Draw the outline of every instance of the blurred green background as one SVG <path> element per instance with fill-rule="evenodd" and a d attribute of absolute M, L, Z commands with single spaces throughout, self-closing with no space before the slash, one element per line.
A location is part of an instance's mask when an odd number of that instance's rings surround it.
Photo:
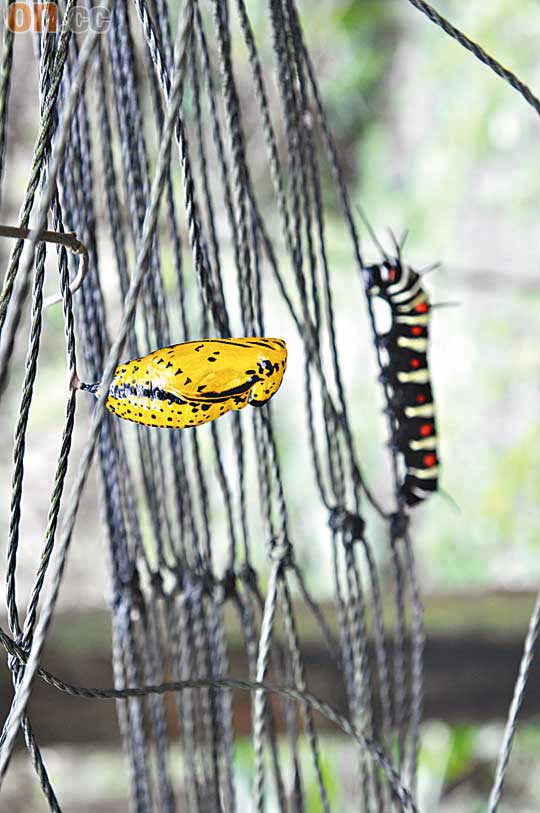
<path fill-rule="evenodd" d="M 539 119 L 516 93 L 404 1 L 300 2 L 305 32 L 353 200 L 361 204 L 382 241 L 390 248 L 387 229 L 409 231 L 405 257 L 415 268 L 440 260 L 443 268 L 425 280 L 434 302 L 458 301 L 459 307 L 434 312 L 431 363 L 438 415 L 444 488 L 452 500 L 437 496 L 414 513 L 416 552 L 424 594 L 535 589 L 540 575 L 540 479 L 536 471 L 540 454 L 540 373 L 538 252 L 540 176 L 536 171 Z M 363 468 L 373 489 L 384 499 L 390 488 L 382 398 L 375 380 L 374 356 L 361 298 L 351 307 L 351 254 L 329 183 L 329 247 L 338 311 L 338 335 L 348 391 L 355 408 L 354 422 Z M 501 708 L 500 721 L 484 725 L 425 722 L 421 765 L 421 809 L 447 812 L 484 809 L 506 708 Z M 54 459 L 63 407 L 64 358 L 62 316 L 59 310 L 46 316 L 43 356 L 28 448 L 25 525 L 28 537 L 41 532 L 49 497 L 42 487 Z M 529 84 L 540 88 L 540 18 L 537 1 L 494 0 L 490 3 L 439 2 L 438 9 Z M 97 747 L 76 749 L 53 745 L 43 752 L 65 794 L 67 810 L 115 811 L 125 809 L 120 755 Z M 285 389 L 275 408 L 298 557 L 315 596 L 331 595 L 330 567 L 320 566 L 324 554 L 313 544 L 324 515 L 315 502 L 306 510 L 302 455 L 297 455 L 297 426 L 291 418 L 291 394 Z M 78 542 L 69 563 L 63 606 L 101 607 L 108 587 L 91 490 L 86 496 Z M 23 58 L 17 69 L 3 222 L 15 222 L 34 134 L 36 94 L 22 84 Z M 500 811 L 531 811 L 540 809 L 540 784 L 535 760 L 540 746 L 540 730 L 533 719 L 521 728 L 512 764 L 507 799 Z M 19 340 L 0 431 L 1 489 L 0 529 L 5 537 L 8 515 L 13 420 L 24 362 L 24 342 Z M 24 754 L 7 782 L 9 811 L 46 810 L 34 783 L 21 781 L 31 769 Z M 329 740 L 324 751 L 335 810 L 346 810 L 351 784 L 343 765 L 343 742 Z M 95 797 L 82 801 L 68 775 L 91 772 Z M 249 5 L 256 27 L 266 28 L 266 4 L 254 0 Z M 31 551 L 21 563 L 22 591 L 27 587 L 35 565 Z M 239 746 L 239 772 L 249 790 L 249 767 Z M 92 579 L 87 577 L 88 551 L 98 549 Z M 367 239 L 363 249 L 370 260 L 378 255 Z M 250 85 L 245 81 L 243 104 L 250 107 Z M 82 431 L 75 441 L 75 459 L 85 437 Z M 500 634 L 513 621 L 502 613 Z M 271 43 L 263 53 L 270 66 Z M 246 54 L 238 47 L 238 66 Z"/>

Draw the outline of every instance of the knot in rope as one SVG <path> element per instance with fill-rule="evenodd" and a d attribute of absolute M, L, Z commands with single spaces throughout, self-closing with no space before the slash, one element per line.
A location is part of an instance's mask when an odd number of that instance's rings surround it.
<path fill-rule="evenodd" d="M 248 587 L 254 590 L 258 587 L 258 581 L 257 574 L 253 567 L 250 564 L 246 563 L 242 565 L 239 571 L 239 577 L 242 582 Z"/>
<path fill-rule="evenodd" d="M 6 646 L 5 642 L 2 641 L 8 653 L 7 662 L 8 667 L 15 678 L 17 678 L 23 669 L 25 660 L 27 659 L 29 652 L 29 646 L 24 644 L 24 640 L 21 634 L 14 639 L 10 641 L 11 646 Z"/>
<path fill-rule="evenodd" d="M 223 602 L 235 597 L 237 593 L 236 584 L 236 575 L 233 569 L 229 568 L 225 573 L 219 584 L 223 592 Z"/>
<path fill-rule="evenodd" d="M 200 595 L 203 589 L 202 581 L 200 575 L 196 572 L 192 570 L 187 570 L 182 574 L 181 581 L 181 588 L 187 599 L 190 600 L 197 599 Z"/>
<path fill-rule="evenodd" d="M 333 532 L 341 532 L 344 534 L 346 543 L 351 543 L 355 541 L 363 539 L 365 530 L 365 522 L 360 515 L 350 512 L 344 506 L 336 506 L 330 511 L 329 526 Z"/>
<path fill-rule="evenodd" d="M 140 582 L 139 572 L 136 566 L 133 566 L 128 578 L 121 582 L 122 593 L 130 599 L 132 607 L 142 613 L 145 611 L 145 602 Z"/>
<path fill-rule="evenodd" d="M 8 667 L 11 673 L 16 677 L 17 677 L 22 667 L 21 661 L 17 657 L 16 655 L 8 655 L 7 662 Z"/>
<path fill-rule="evenodd" d="M 165 598 L 164 584 L 163 577 L 160 571 L 155 571 L 151 573 L 150 580 L 152 591 L 157 597 L 161 598 Z"/>
<path fill-rule="evenodd" d="M 18 676 L 22 668 L 22 663 L 16 655 L 8 655 L 7 662 L 8 668 L 15 678 Z"/>
<path fill-rule="evenodd" d="M 277 540 L 275 537 L 270 544 L 270 558 L 274 561 L 280 564 L 282 569 L 290 567 L 293 561 L 293 549 L 291 544 L 288 539 L 284 540 Z"/>
<path fill-rule="evenodd" d="M 140 583 L 139 574 L 137 568 L 133 566 L 127 575 L 121 574 L 116 581 L 112 605 L 114 612 L 118 612 L 122 606 L 129 609 L 140 610 L 144 609 L 144 599 Z"/>
<path fill-rule="evenodd" d="M 409 516 L 403 511 L 394 512 L 390 517 L 390 533 L 393 540 L 399 539 L 404 537 L 408 529 L 409 521 Z"/>
<path fill-rule="evenodd" d="M 199 580 L 201 591 L 211 598 L 213 597 L 216 586 L 219 582 L 215 578 L 213 574 L 210 570 L 204 570 L 197 574 L 197 577 Z"/>

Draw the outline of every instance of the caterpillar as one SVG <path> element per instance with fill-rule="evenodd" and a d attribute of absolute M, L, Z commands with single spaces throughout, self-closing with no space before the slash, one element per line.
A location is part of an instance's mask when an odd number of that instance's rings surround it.
<path fill-rule="evenodd" d="M 394 425 L 394 443 L 404 458 L 406 473 L 400 488 L 400 496 L 408 506 L 414 506 L 428 497 L 438 489 L 439 460 L 437 449 L 437 436 L 434 404 L 427 355 L 431 306 L 419 274 L 402 262 L 398 245 L 398 256 L 394 258 L 385 257 L 384 262 L 365 268 L 369 296 L 378 296 L 388 303 L 391 313 L 391 326 L 389 331 L 378 335 L 379 344 L 387 350 L 388 360 L 384 373 L 391 390 L 390 408 Z"/>
<path fill-rule="evenodd" d="M 106 408 L 118 417 L 148 426 L 164 428 L 189 428 L 210 422 L 231 410 L 239 410 L 250 404 L 257 407 L 265 404 L 280 387 L 287 364 L 287 350 L 283 339 L 251 337 L 232 339 L 207 339 L 182 343 L 159 349 L 143 357 L 124 362 L 117 367 L 106 400 Z M 101 383 L 87 384 L 76 382 L 76 387 L 99 396 L 102 390 Z"/>

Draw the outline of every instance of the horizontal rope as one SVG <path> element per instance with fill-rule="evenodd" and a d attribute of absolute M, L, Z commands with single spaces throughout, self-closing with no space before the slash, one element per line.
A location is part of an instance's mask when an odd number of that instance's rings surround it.
<path fill-rule="evenodd" d="M 160 695 L 172 692 L 180 692 L 190 689 L 234 689 L 251 692 L 262 691 L 306 704 L 332 722 L 345 733 L 355 739 L 372 757 L 384 772 L 404 810 L 416 813 L 417 809 L 407 789 L 392 767 L 389 759 L 373 740 L 365 736 L 354 727 L 347 718 L 334 709 L 331 705 L 307 692 L 292 686 L 280 686 L 264 681 L 254 681 L 228 677 L 217 678 L 211 677 L 194 678 L 158 684 L 150 684 L 119 689 L 109 688 L 85 687 L 66 683 L 40 666 L 35 673 L 44 681 L 56 689 L 72 696 L 89 699 L 115 700 L 146 697 L 152 695 Z M 9 654 L 22 664 L 26 664 L 27 656 L 13 640 L 0 627 L 0 642 Z"/>

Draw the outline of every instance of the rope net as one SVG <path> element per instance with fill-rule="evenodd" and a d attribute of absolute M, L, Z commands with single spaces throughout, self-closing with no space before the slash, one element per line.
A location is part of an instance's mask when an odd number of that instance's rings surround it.
<path fill-rule="evenodd" d="M 362 279 L 363 260 L 353 214 L 294 0 L 267 0 L 264 39 L 257 40 L 245 0 L 184 0 L 180 7 L 157 0 L 109 4 L 106 31 L 89 30 L 82 39 L 71 32 L 75 3 L 70 0 L 60 8 L 58 33 L 37 33 L 34 40 L 40 88 L 40 126 L 18 224 L 31 230 L 27 250 L 16 240 L 4 277 L 0 306 L 0 384 L 5 392 L 13 346 L 27 328 L 21 314 L 30 308 L 24 381 L 15 425 L 6 578 L 8 632 L 2 632 L 16 693 L 0 739 L 0 782 L 4 777 L 20 726 L 50 810 L 61 810 L 26 709 L 35 674 L 81 696 L 113 696 L 128 766 L 133 810 L 177 810 L 170 768 L 170 748 L 179 741 L 184 763 L 182 792 L 189 811 L 232 811 L 240 807 L 234 769 L 235 727 L 232 690 L 251 687 L 252 805 L 257 810 L 307 810 L 306 779 L 314 776 L 319 810 L 331 810 L 315 711 L 331 717 L 355 743 L 356 804 L 360 810 L 414 810 L 422 699 L 422 614 L 407 516 L 398 496 L 400 471 L 392 449 L 393 502 L 382 508 L 372 495 L 356 449 L 362 419 L 354 412 L 339 349 L 339 322 L 324 213 L 337 200 L 346 225 L 350 258 L 348 308 L 366 309 L 375 336 L 373 316 Z M 42 306 L 46 255 L 54 252 L 62 291 L 67 380 L 102 381 L 106 392 L 119 360 L 193 338 L 284 335 L 298 347 L 298 373 L 289 384 L 289 418 L 305 428 L 309 458 L 304 469 L 327 516 L 313 544 L 331 549 L 333 597 L 340 622 L 337 640 L 295 554 L 295 523 L 291 520 L 280 437 L 272 405 L 232 413 L 205 427 L 183 431 L 159 430 L 124 423 L 70 388 L 66 397 L 65 420 L 33 587 L 24 609 L 16 592 L 27 435 L 39 360 L 45 355 Z M 99 505 L 109 558 L 115 691 L 89 694 L 63 683 L 41 669 L 41 653 L 60 590 L 82 496 L 92 464 L 99 475 Z M 309 694 L 295 597 L 300 595 L 340 672 L 348 704 L 341 714 Z M 4 176 L 11 75 L 17 37 L 4 27 L 0 95 L 0 170 Z M 88 270 L 77 292 L 69 291 L 82 259 L 62 246 L 52 250 L 37 238 L 43 228 L 76 233 L 88 252 Z M 393 617 L 383 619 L 381 579 L 372 540 L 381 523 L 392 569 Z M 249 674 L 232 681 L 225 613 L 238 617 Z M 87 444 L 76 460 L 71 452 L 77 399 L 81 411 L 93 408 Z M 264 71 L 261 50 L 272 50 L 272 71 Z M 241 76 L 235 55 L 241 47 L 248 56 Z M 123 302 L 121 319 L 113 304 L 118 291 Z"/>

